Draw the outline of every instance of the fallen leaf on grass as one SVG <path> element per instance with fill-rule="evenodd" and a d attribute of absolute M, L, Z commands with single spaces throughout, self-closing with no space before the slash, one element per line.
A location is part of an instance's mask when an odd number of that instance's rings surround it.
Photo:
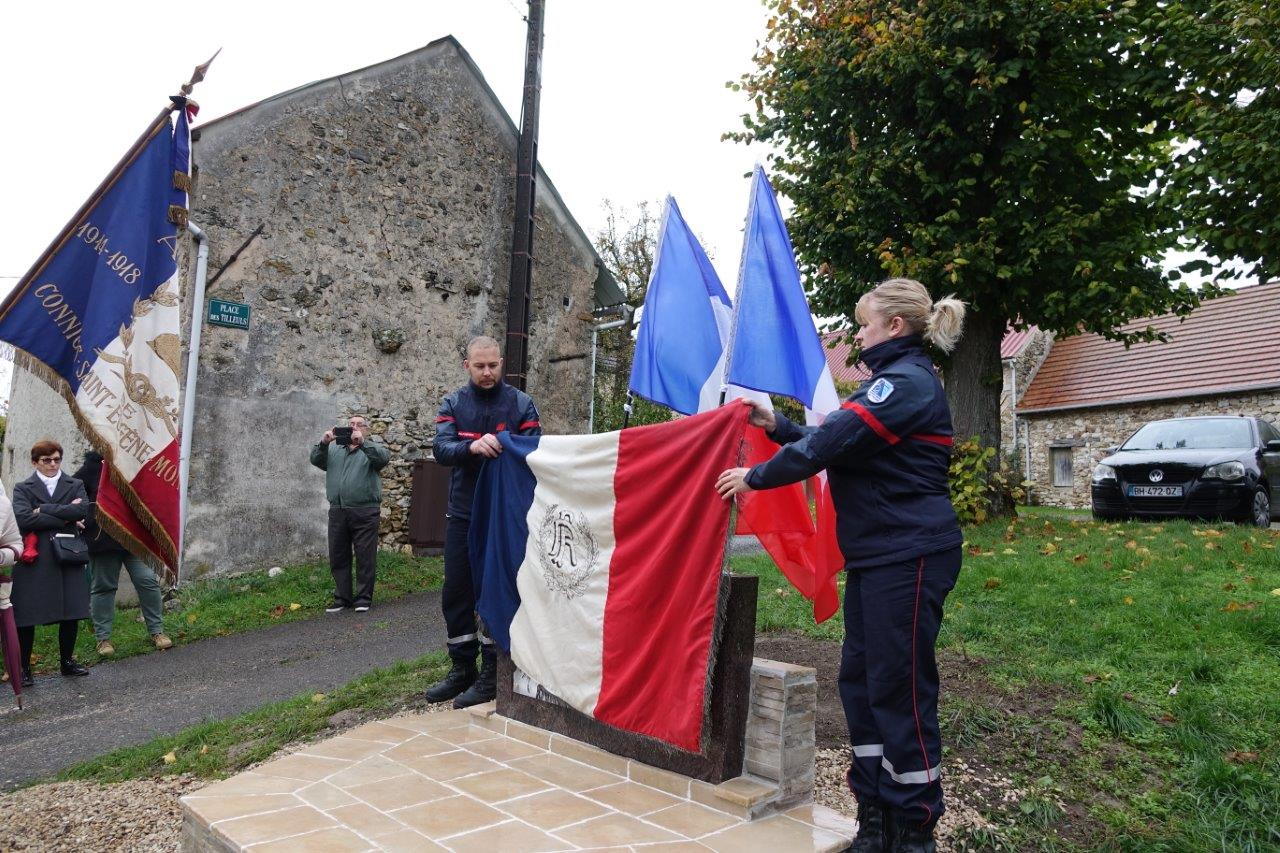
<path fill-rule="evenodd" d="M 1270 591 L 1271 596 L 1276 596 L 1280 597 L 1280 588 L 1275 588 Z"/>
<path fill-rule="evenodd" d="M 1126 692 L 1122 694 L 1124 699 L 1127 701 L 1134 701 L 1134 694 L 1130 692 Z"/>
<path fill-rule="evenodd" d="M 1052 542 L 1048 542 L 1040 549 L 1040 553 L 1044 555 L 1052 555 L 1058 551 L 1058 546 Z"/>
<path fill-rule="evenodd" d="M 1012 548 L 1006 548 L 1001 552 L 1005 555 L 1016 555 L 1017 551 Z"/>
<path fill-rule="evenodd" d="M 284 605 L 277 605 L 270 610 L 270 616 L 273 618 L 279 618 L 285 611 Z"/>
<path fill-rule="evenodd" d="M 326 698 L 326 694 L 320 693 L 316 693 L 310 698 L 314 703 L 318 703 L 323 702 Z"/>
<path fill-rule="evenodd" d="M 1074 598 L 1070 598 L 1067 603 L 1071 606 L 1076 606 L 1077 602 L 1078 601 Z"/>
<path fill-rule="evenodd" d="M 174 751 L 170 751 L 163 756 L 163 762 L 166 764 L 172 764 L 176 762 L 176 755 Z"/>
<path fill-rule="evenodd" d="M 1258 753 L 1250 751 L 1236 751 L 1232 750 L 1224 754 L 1224 760 L 1234 764 L 1255 763 L 1258 759 Z"/>
<path fill-rule="evenodd" d="M 1134 598 L 1131 596 L 1125 596 L 1123 600 L 1125 605 L 1134 605 Z"/>
<path fill-rule="evenodd" d="M 1257 601 L 1247 601 L 1242 603 L 1232 600 L 1226 606 L 1221 609 L 1226 612 L 1249 611 L 1254 610 L 1257 605 Z"/>
<path fill-rule="evenodd" d="M 1236 588 L 1236 584 L 1229 582 L 1224 584 L 1222 588 L 1225 591 L 1234 591 Z"/>
<path fill-rule="evenodd" d="M 1084 562 L 1088 557 L 1084 554 L 1077 554 L 1072 558 L 1073 562 L 1078 563 Z"/>
<path fill-rule="evenodd" d="M 1251 554 L 1255 551 L 1252 545 L 1249 541 L 1244 541 L 1241 546 L 1243 552 L 1247 554 Z"/>
<path fill-rule="evenodd" d="M 987 589 L 996 589 L 1001 586 L 1002 582 L 998 577 L 989 577 L 983 586 Z"/>
<path fill-rule="evenodd" d="M 289 611 L 295 611 L 301 609 L 302 605 L 299 603 L 294 602 L 289 605 Z"/>
<path fill-rule="evenodd" d="M 1088 683 L 1109 682 L 1112 677 L 1112 673 L 1102 673 L 1098 674 L 1088 674 L 1083 677 L 1083 682 Z"/>
<path fill-rule="evenodd" d="M 1177 722 L 1177 718 L 1173 715 L 1165 711 L 1158 719 L 1157 722 L 1162 725 L 1171 726 Z"/>
<path fill-rule="evenodd" d="M 1178 695 L 1180 683 L 1180 679 L 1167 691 L 1167 695 L 1173 696 Z"/>
<path fill-rule="evenodd" d="M 207 754 L 209 750 L 207 743 L 206 745 L 202 745 L 200 752 L 201 755 Z"/>
<path fill-rule="evenodd" d="M 197 613 L 189 613 L 186 618 L 187 624 L 194 624 L 197 620 Z"/>
<path fill-rule="evenodd" d="M 1204 543 L 1204 550 L 1221 550 L 1221 546 L 1215 542 L 1210 541 Z"/>
<path fill-rule="evenodd" d="M 1126 540 L 1124 547 L 1130 550 L 1136 550 L 1138 546 L 1136 540 Z"/>

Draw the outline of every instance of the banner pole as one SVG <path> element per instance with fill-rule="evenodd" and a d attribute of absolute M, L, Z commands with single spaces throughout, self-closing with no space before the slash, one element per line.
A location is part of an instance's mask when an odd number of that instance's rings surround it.
<path fill-rule="evenodd" d="M 191 297 L 191 320 L 186 375 L 183 392 L 182 423 L 180 435 L 180 456 L 179 479 L 180 496 L 179 515 L 179 536 L 177 546 L 177 565 L 175 569 L 175 587 L 181 583 L 188 510 L 189 475 L 201 337 L 204 315 L 208 252 L 208 239 L 206 233 L 192 222 L 188 221 L 187 229 L 198 244 L 197 260 Z"/>

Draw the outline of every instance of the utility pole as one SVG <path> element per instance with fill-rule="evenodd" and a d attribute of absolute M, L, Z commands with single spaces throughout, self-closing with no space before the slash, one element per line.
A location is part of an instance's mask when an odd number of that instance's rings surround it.
<path fill-rule="evenodd" d="M 513 244 L 511 260 L 505 364 L 505 380 L 519 389 L 525 390 L 528 366 L 529 310 L 534 259 L 533 251 L 537 155 L 537 138 L 543 32 L 544 0 L 530 0 L 529 5 L 525 76 L 517 157 Z"/>

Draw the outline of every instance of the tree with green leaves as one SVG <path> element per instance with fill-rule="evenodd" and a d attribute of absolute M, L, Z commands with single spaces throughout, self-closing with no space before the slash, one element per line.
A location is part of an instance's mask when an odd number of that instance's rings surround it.
<path fill-rule="evenodd" d="M 1161 178 L 1162 202 L 1185 222 L 1184 247 L 1224 259 L 1237 258 L 1242 264 L 1215 266 L 1200 258 L 1183 267 L 1221 279 L 1255 277 L 1263 281 L 1280 277 L 1280 4 L 1262 0 L 1179 0 L 1152 16 L 1146 25 L 1161 34 L 1170 56 L 1184 71 L 1183 84 L 1170 99 L 1180 137 L 1170 167 Z"/>
<path fill-rule="evenodd" d="M 1010 320 L 1067 334 L 1091 330 L 1121 340 L 1153 339 L 1152 329 L 1125 327 L 1134 318 L 1170 311 L 1185 315 L 1197 304 L 1197 294 L 1185 286 L 1172 287 L 1157 262 L 1178 240 L 1178 219 L 1151 191 L 1170 157 L 1180 75 L 1147 20 L 1162 7 L 1156 0 L 1024 0 L 929 0 L 770 0 L 772 16 L 753 71 L 732 85 L 749 93 L 756 107 L 734 139 L 769 143 L 775 183 L 795 204 L 789 227 L 816 315 L 851 319 L 857 298 L 887 276 L 920 279 L 937 298 L 952 291 L 971 306 L 964 336 L 946 365 L 946 386 L 958 435 L 999 445 L 1000 342 Z"/>

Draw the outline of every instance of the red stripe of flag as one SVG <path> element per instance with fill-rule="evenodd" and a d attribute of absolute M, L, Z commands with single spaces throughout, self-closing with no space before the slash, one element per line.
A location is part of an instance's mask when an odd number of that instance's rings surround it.
<path fill-rule="evenodd" d="M 611 561 L 603 624 L 603 674 L 594 717 L 608 724 L 655 737 L 692 752 L 700 748 L 709 659 L 730 506 L 718 496 L 713 485 L 720 472 L 735 465 L 748 411 L 747 406 L 731 405 L 697 417 L 708 419 L 691 432 L 682 424 L 663 424 L 622 430 L 614 481 L 616 546 Z"/>

